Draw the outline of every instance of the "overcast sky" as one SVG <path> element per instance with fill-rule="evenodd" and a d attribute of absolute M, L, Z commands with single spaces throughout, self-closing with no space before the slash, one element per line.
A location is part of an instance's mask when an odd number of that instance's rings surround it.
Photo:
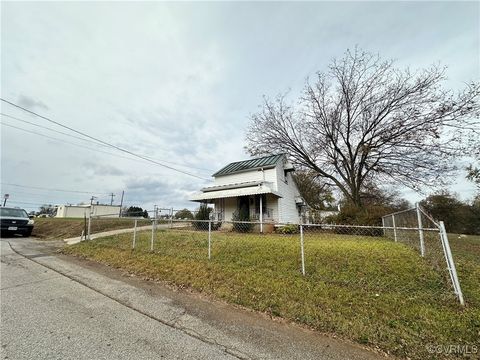
<path fill-rule="evenodd" d="M 479 2 L 433 2 L 199 3 L 120 3 L 104 2 L 12 3 L 2 2 L 1 77 L 2 97 L 57 121 L 117 145 L 206 179 L 226 163 L 249 158 L 242 148 L 250 114 L 257 111 L 263 95 L 273 96 L 290 88 L 293 96 L 300 91 L 307 77 L 325 69 L 330 61 L 356 45 L 387 58 L 397 58 L 399 66 L 424 67 L 437 62 L 448 66 L 448 88 L 460 89 L 466 81 L 479 80 Z M 108 193 L 116 193 L 115 202 L 119 202 L 121 190 L 125 190 L 125 202 L 150 208 L 154 205 L 195 208 L 187 196 L 209 182 L 148 163 L 129 159 L 128 155 L 34 126 L 5 116 L 1 116 L 1 169 L 2 193 L 11 193 L 11 204 L 31 209 L 42 203 L 87 202 L 91 195 L 97 195 L 102 203 L 109 200 Z M 52 124 L 2 103 L 2 113 L 54 129 Z M 453 187 L 465 200 L 473 195 L 474 187 L 463 179 L 463 173 Z M 61 192 L 15 186 L 6 184 L 81 191 L 86 193 Z M 50 136 L 54 139 L 23 131 L 5 124 Z M 412 201 L 420 196 L 410 192 L 404 194 Z"/>

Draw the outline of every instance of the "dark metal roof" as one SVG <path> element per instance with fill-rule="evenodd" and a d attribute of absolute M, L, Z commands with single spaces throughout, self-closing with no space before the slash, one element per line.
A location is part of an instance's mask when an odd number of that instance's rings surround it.
<path fill-rule="evenodd" d="M 263 167 L 270 167 L 275 166 L 280 159 L 285 156 L 283 154 L 279 154 L 275 155 L 272 155 L 260 158 L 253 159 L 236 162 L 231 163 L 226 166 L 212 175 L 213 177 L 221 176 L 253 169 L 259 169 Z"/>

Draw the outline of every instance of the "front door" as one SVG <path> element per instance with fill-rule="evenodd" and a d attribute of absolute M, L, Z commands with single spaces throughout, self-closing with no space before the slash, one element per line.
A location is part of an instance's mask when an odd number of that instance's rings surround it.
<path fill-rule="evenodd" d="M 250 205 L 249 196 L 243 196 L 238 198 L 238 210 L 239 214 L 246 214 L 248 217 L 250 213 Z"/>

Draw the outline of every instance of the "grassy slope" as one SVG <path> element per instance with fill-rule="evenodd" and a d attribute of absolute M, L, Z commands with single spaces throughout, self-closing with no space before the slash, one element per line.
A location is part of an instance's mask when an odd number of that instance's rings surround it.
<path fill-rule="evenodd" d="M 159 233 L 154 254 L 149 252 L 149 234 L 143 233 L 139 240 L 137 250 L 130 251 L 131 235 L 122 235 L 79 244 L 64 249 L 66 253 L 78 255 L 124 269 L 137 274 L 191 288 L 240 305 L 305 324 L 323 332 L 333 333 L 403 357 L 420 358 L 438 358 L 438 354 L 428 354 L 425 344 L 478 344 L 480 325 L 480 286 L 477 277 L 480 267 L 478 262 L 480 239 L 470 239 L 466 242 L 452 241 L 452 247 L 459 264 L 458 269 L 468 304 L 464 310 L 460 308 L 440 274 L 408 247 L 378 238 L 336 235 L 335 242 L 309 236 L 306 241 L 307 277 L 299 275 L 298 235 L 289 236 L 213 235 L 212 261 L 206 259 L 206 233 L 168 231 Z M 478 251 L 474 257 L 471 251 Z"/>
<path fill-rule="evenodd" d="M 42 239 L 62 239 L 80 236 L 84 228 L 84 219 L 76 218 L 36 218 L 32 235 Z M 133 219 L 113 219 L 93 219 L 91 227 L 91 233 L 133 227 Z M 139 220 L 138 225 L 149 225 L 151 222 L 147 220 Z"/>

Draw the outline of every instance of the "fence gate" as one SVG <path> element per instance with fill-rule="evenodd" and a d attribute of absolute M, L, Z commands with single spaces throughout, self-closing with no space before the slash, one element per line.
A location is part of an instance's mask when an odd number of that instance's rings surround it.
<path fill-rule="evenodd" d="M 421 256 L 426 258 L 434 264 L 438 268 L 447 270 L 452 287 L 457 298 L 461 305 L 464 305 L 464 300 L 451 250 L 443 221 L 436 221 L 417 203 L 415 208 L 397 212 L 382 217 L 382 222 L 384 235 L 392 239 L 396 242 L 402 242 L 418 250 Z"/>

